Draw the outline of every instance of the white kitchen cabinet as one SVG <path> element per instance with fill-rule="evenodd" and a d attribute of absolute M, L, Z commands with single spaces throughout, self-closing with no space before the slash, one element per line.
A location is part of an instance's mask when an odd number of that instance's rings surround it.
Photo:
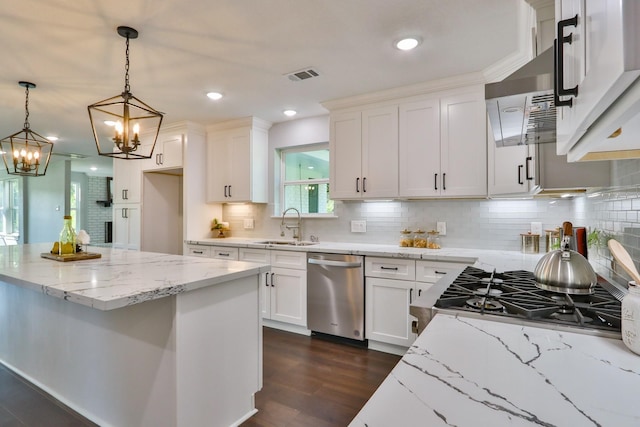
<path fill-rule="evenodd" d="M 143 170 L 157 170 L 181 168 L 183 167 L 183 145 L 184 136 L 181 134 L 168 134 L 161 132 L 158 137 L 154 151 L 151 158 L 144 161 Z"/>
<path fill-rule="evenodd" d="M 365 282 L 366 293 L 365 298 L 365 311 L 366 339 L 406 347 L 412 344 L 416 337 L 411 328 L 409 309 L 410 300 L 416 284 L 412 281 L 366 277 Z"/>
<path fill-rule="evenodd" d="M 399 197 L 418 197 L 439 196 L 437 188 L 435 175 L 440 169 L 440 101 L 438 97 L 421 101 L 400 104 L 399 109 Z"/>
<path fill-rule="evenodd" d="M 434 179 L 441 196 L 487 196 L 487 172 L 486 123 L 486 106 L 483 90 L 475 90 L 469 92 L 443 97 L 440 102 L 441 120 L 440 134 L 441 138 L 440 153 L 440 173 L 434 171 Z"/>
<path fill-rule="evenodd" d="M 358 199 L 396 197 L 398 193 L 398 106 L 386 106 L 362 111 L 333 114 L 330 119 L 330 148 L 331 156 L 330 171 L 331 193 L 332 199 Z"/>
<path fill-rule="evenodd" d="M 231 121 L 207 127 L 207 201 L 211 203 L 241 202 L 266 203 L 268 199 L 267 182 L 268 133 L 271 123 L 254 118 Z"/>
<path fill-rule="evenodd" d="M 127 203 L 140 203 L 141 199 L 141 164 L 145 160 L 125 160 L 115 158 L 113 161 L 113 180 L 114 190 L 112 195 L 114 204 Z"/>
<path fill-rule="evenodd" d="M 113 214 L 113 247 L 123 249 L 140 250 L 141 232 L 141 225 L 140 204 L 119 204 L 114 205 Z"/>
<path fill-rule="evenodd" d="M 635 0 L 610 1 L 594 0 L 556 0 L 556 22 L 569 20 L 577 15 L 575 25 L 568 25 L 563 30 L 563 34 L 557 35 L 558 45 L 562 51 L 558 65 L 562 65 L 562 79 L 557 86 L 567 89 L 577 87 L 577 96 L 559 96 L 562 101 L 571 101 L 571 106 L 557 106 L 557 154 L 570 154 L 569 160 L 589 159 L 588 153 L 623 150 L 615 139 L 606 138 L 625 123 L 624 112 L 617 113 L 610 119 L 602 120 L 603 114 L 614 102 L 640 75 L 640 64 L 637 41 L 640 37 L 638 22 L 640 14 Z M 593 136 L 586 141 L 579 141 L 587 132 Z M 640 110 L 636 97 L 633 101 L 635 112 Z M 560 43 L 561 38 L 570 38 L 572 43 Z M 640 144 L 636 143 L 634 148 L 639 150 Z M 597 123 L 597 127 L 589 129 Z"/>
<path fill-rule="evenodd" d="M 415 260 L 396 258 L 372 257 L 365 257 L 365 276 L 370 277 L 387 278 L 411 281 L 415 280 Z"/>
<path fill-rule="evenodd" d="M 267 319 L 289 325 L 296 325 L 306 328 L 307 319 L 306 252 L 286 251 L 240 248 L 239 253 L 239 260 L 271 264 L 271 271 L 261 278 L 261 310 L 263 319 Z M 281 326 L 277 323 L 271 323 L 267 325 L 276 327 Z"/>

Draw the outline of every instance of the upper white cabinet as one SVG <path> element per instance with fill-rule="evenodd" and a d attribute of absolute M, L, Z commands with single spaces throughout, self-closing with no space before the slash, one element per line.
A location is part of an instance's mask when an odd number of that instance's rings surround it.
<path fill-rule="evenodd" d="M 441 196 L 483 196 L 487 194 L 486 175 L 486 106 L 482 87 L 470 92 L 445 97 L 441 99 L 441 155 L 439 188 Z"/>
<path fill-rule="evenodd" d="M 331 196 L 335 199 L 416 198 L 445 197 L 481 197 L 487 195 L 486 176 L 486 111 L 483 88 L 477 87 L 398 100 L 392 105 L 383 105 L 376 108 L 332 112 L 330 135 L 331 167 Z"/>
<path fill-rule="evenodd" d="M 113 199 L 113 203 L 139 203 L 141 200 L 141 164 L 145 160 L 127 160 L 114 158 L 113 163 L 113 182 L 114 186 Z"/>
<path fill-rule="evenodd" d="M 255 118 L 247 118 L 213 125 L 207 128 L 207 201 L 212 203 L 223 202 L 243 202 L 266 203 L 268 199 L 267 180 L 268 132 L 271 123 Z"/>
<path fill-rule="evenodd" d="M 557 105 L 557 154 L 569 154 L 569 161 L 616 158 L 614 152 L 640 149 L 640 142 L 632 142 L 609 137 L 620 127 L 625 134 L 625 123 L 640 112 L 640 89 L 631 84 L 640 74 L 640 48 L 637 42 L 640 38 L 640 11 L 635 0 L 608 1 L 596 0 L 556 0 L 556 20 L 562 34 L 557 34 L 558 64 L 558 90 L 576 88 L 576 93 L 559 96 L 561 101 L 571 101 L 571 106 Z M 632 93 L 626 91 L 631 86 L 637 89 Z M 592 154 L 610 152 L 611 156 Z M 619 157 L 625 157 L 623 152 Z"/>
<path fill-rule="evenodd" d="M 440 167 L 440 98 L 434 98 L 426 100 L 401 104 L 399 108 L 399 197 L 416 197 L 435 196 L 439 195 L 435 173 L 439 173 Z"/>
<path fill-rule="evenodd" d="M 159 136 L 151 159 L 145 161 L 143 168 L 146 170 L 155 170 L 179 168 L 183 167 L 183 142 L 184 136 L 181 134 L 165 134 L 161 132 Z"/>
<path fill-rule="evenodd" d="M 331 160 L 330 167 L 331 197 L 337 199 L 379 198 L 398 196 L 398 112 L 397 105 L 354 112 L 340 113 L 331 116 L 330 143 Z"/>

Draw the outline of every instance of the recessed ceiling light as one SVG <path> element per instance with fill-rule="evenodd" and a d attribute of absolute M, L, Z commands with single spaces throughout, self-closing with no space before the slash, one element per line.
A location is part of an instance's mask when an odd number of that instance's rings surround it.
<path fill-rule="evenodd" d="M 295 116 L 298 113 L 294 110 L 288 109 L 283 111 L 283 114 L 289 117 Z"/>
<path fill-rule="evenodd" d="M 217 92 L 209 92 L 208 94 L 207 92 L 207 97 L 208 97 L 213 100 L 218 100 L 222 98 L 223 96 L 221 93 Z"/>
<path fill-rule="evenodd" d="M 420 43 L 420 39 L 416 37 L 407 37 L 409 38 L 404 38 L 396 42 L 395 46 L 399 49 L 402 50 L 411 50 L 418 46 Z"/>
<path fill-rule="evenodd" d="M 54 142 L 58 140 L 59 138 L 55 136 L 47 136 L 46 139 L 48 139 L 50 141 Z"/>

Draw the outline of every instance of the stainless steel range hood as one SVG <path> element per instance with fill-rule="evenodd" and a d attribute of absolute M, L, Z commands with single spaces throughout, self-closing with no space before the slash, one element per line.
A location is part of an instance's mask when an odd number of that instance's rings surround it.
<path fill-rule="evenodd" d="M 554 55 L 553 48 L 549 48 L 541 54 L 502 81 L 485 85 L 485 96 L 488 116 L 492 127 L 496 144 L 499 147 L 528 144 L 556 142 L 556 110 L 554 102 Z"/>

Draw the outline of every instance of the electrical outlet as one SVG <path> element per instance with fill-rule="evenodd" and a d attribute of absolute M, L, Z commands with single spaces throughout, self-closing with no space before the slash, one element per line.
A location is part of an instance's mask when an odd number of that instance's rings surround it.
<path fill-rule="evenodd" d="M 352 220 L 351 223 L 351 232 L 358 233 L 362 233 L 366 232 L 366 220 Z"/>
<path fill-rule="evenodd" d="M 245 218 L 243 221 L 243 226 L 245 230 L 249 230 L 254 229 L 254 219 L 252 218 Z"/>
<path fill-rule="evenodd" d="M 439 234 L 439 235 L 444 236 L 446 235 L 446 222 L 437 222 L 437 230 Z"/>

